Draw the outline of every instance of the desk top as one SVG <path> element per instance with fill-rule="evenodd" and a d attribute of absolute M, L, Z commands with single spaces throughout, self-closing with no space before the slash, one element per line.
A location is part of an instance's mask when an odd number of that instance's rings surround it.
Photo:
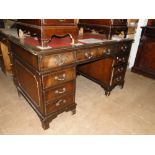
<path fill-rule="evenodd" d="M 108 44 L 113 44 L 121 42 L 133 42 L 133 39 L 123 38 L 114 38 L 110 40 L 105 39 L 104 35 L 102 34 L 97 34 L 85 33 L 81 36 L 79 36 L 78 43 L 77 43 L 73 45 L 71 44 L 71 40 L 69 37 L 63 38 L 53 38 L 49 44 L 48 43 L 48 47 L 43 48 L 39 46 L 39 44 L 38 39 L 30 36 L 28 36 L 24 38 L 20 38 L 18 37 L 16 29 L 0 29 L 0 34 L 5 36 L 6 37 L 12 42 L 22 47 L 30 52 L 35 55 L 39 55 L 45 53 L 51 52 L 55 52 L 59 50 L 69 50 L 85 48 L 100 46 Z"/>

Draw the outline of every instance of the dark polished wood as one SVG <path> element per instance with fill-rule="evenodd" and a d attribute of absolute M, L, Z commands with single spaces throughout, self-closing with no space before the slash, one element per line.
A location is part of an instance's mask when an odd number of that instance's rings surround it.
<path fill-rule="evenodd" d="M 81 28 L 82 26 L 85 32 L 86 31 L 90 31 L 94 30 L 100 33 L 105 34 L 106 34 L 108 39 L 112 38 L 112 35 L 116 34 L 117 35 L 121 34 L 123 31 L 124 35 L 124 37 L 125 39 L 128 31 L 127 23 L 127 19 L 80 19 L 79 22 L 78 26 Z"/>
<path fill-rule="evenodd" d="M 154 24 L 155 20 L 149 20 L 148 25 L 150 26 L 142 27 L 142 33 L 141 37 L 140 42 L 137 53 L 134 65 L 132 68 L 132 71 L 136 73 L 141 74 L 148 77 L 155 79 L 155 26 Z M 152 25 L 154 26 L 151 26 Z"/>
<path fill-rule="evenodd" d="M 147 26 L 149 26 L 154 27 L 155 25 L 155 19 L 148 19 Z"/>
<path fill-rule="evenodd" d="M 36 36 L 37 37 L 39 41 L 41 46 L 48 46 L 48 44 L 52 39 L 54 37 L 64 37 L 69 36 L 72 40 L 73 42 L 77 42 L 78 30 L 78 28 L 75 20 L 73 19 L 19 19 L 17 20 L 16 21 L 17 28 L 18 32 L 18 36 L 20 34 L 19 31 L 20 30 L 22 30 L 24 33 L 29 34 L 32 36 Z"/>
<path fill-rule="evenodd" d="M 68 44 L 66 47 L 67 38 L 60 40 L 56 40 L 59 42 L 64 43 L 64 46 L 57 46 L 54 48 L 46 49 L 42 50 L 37 47 L 37 43 L 32 38 L 26 38 L 24 40 L 8 35 L 8 40 L 10 43 L 11 51 L 13 62 L 13 79 L 19 95 L 23 95 L 28 102 L 37 114 L 41 120 L 42 126 L 45 129 L 49 128 L 49 123 L 60 114 L 66 111 L 71 111 L 74 115 L 76 112 L 75 94 L 76 86 L 76 71 L 78 70 L 79 73 L 100 84 L 105 90 L 106 95 L 109 95 L 111 91 L 115 86 L 120 85 L 122 88 L 124 84 L 125 73 L 129 54 L 131 46 L 133 40 L 129 39 L 123 39 L 119 41 L 113 40 L 105 40 L 99 43 L 95 43 L 78 45 L 74 45 Z M 86 33 L 83 37 L 87 36 L 89 38 L 98 37 L 101 35 L 86 35 Z M 31 40 L 27 43 L 27 39 Z M 55 45 L 59 45 L 56 41 Z"/>

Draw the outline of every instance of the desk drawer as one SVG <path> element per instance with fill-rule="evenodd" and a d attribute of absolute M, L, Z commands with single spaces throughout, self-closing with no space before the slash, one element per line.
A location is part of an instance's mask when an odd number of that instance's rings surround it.
<path fill-rule="evenodd" d="M 118 49 L 116 45 L 112 45 L 108 46 L 105 46 L 103 52 L 103 54 L 109 56 L 114 54 Z"/>
<path fill-rule="evenodd" d="M 63 66 L 73 63 L 75 60 L 74 53 L 72 52 L 65 52 L 67 53 L 55 54 L 51 55 L 43 56 L 40 62 L 40 66 L 41 70 L 44 70 L 57 67 Z"/>
<path fill-rule="evenodd" d="M 96 58 L 103 55 L 105 51 L 105 48 L 96 48 L 92 49 L 86 49 L 77 51 L 77 60 L 80 61 L 88 60 Z"/>
<path fill-rule="evenodd" d="M 125 54 L 125 52 L 129 53 L 131 48 L 131 44 L 123 43 L 119 45 L 118 48 L 118 52 L 124 52 Z"/>
<path fill-rule="evenodd" d="M 112 85 L 116 85 L 124 81 L 125 73 L 126 72 L 119 74 L 113 77 L 112 84 Z"/>
<path fill-rule="evenodd" d="M 68 94 L 70 94 L 74 92 L 75 90 L 75 82 L 73 81 L 69 82 L 66 82 L 68 83 L 62 84 L 63 85 L 57 87 L 53 89 L 47 90 L 45 91 L 44 96 L 45 102 L 48 102 L 55 99 L 65 95 Z"/>
<path fill-rule="evenodd" d="M 54 72 L 51 74 L 44 75 L 42 76 L 43 86 L 44 89 L 58 85 L 68 81 L 70 81 L 74 79 L 75 79 L 75 68 L 73 67 L 71 68 L 66 69 L 56 72 Z"/>
<path fill-rule="evenodd" d="M 114 76 L 119 75 L 126 72 L 126 70 L 127 66 L 125 65 L 126 66 L 121 65 L 119 66 L 114 67 L 113 77 Z"/>
<path fill-rule="evenodd" d="M 66 106 L 73 104 L 75 102 L 75 98 L 74 95 L 67 95 L 65 96 L 60 99 L 55 100 L 51 102 L 46 105 L 45 106 L 45 114 L 47 115 L 51 113 L 59 110 L 65 107 Z"/>
<path fill-rule="evenodd" d="M 119 55 L 121 56 L 116 56 L 116 58 L 114 60 L 114 65 L 116 65 L 127 64 L 128 62 L 128 56 L 126 55 Z"/>

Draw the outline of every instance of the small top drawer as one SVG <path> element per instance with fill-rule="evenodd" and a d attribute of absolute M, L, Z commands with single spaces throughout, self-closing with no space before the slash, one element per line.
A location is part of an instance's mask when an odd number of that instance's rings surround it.
<path fill-rule="evenodd" d="M 105 48 L 104 47 L 102 48 L 97 48 L 89 49 L 85 49 L 77 51 L 77 61 L 81 61 L 93 59 L 101 56 L 105 53 Z"/>
<path fill-rule="evenodd" d="M 114 65 L 116 65 L 127 64 L 128 62 L 128 56 L 124 55 L 120 55 L 122 56 L 116 56 L 116 58 L 114 60 Z"/>
<path fill-rule="evenodd" d="M 61 71 L 55 72 L 51 74 L 45 75 L 42 76 L 43 86 L 44 89 L 55 86 L 59 84 L 61 84 L 65 82 L 70 81 L 74 79 L 75 79 L 75 68 L 67 68 L 69 69 L 65 69 Z"/>
<path fill-rule="evenodd" d="M 119 75 L 126 72 L 127 65 L 122 65 L 114 67 L 113 77 L 114 76 Z"/>
<path fill-rule="evenodd" d="M 41 70 L 44 70 L 53 68 L 67 65 L 73 63 L 75 61 L 74 52 L 65 52 L 67 53 L 63 53 L 50 55 L 43 56 L 40 61 L 40 66 Z"/>
<path fill-rule="evenodd" d="M 104 54 L 105 55 L 111 55 L 117 51 L 117 46 L 116 45 L 113 45 L 105 47 Z"/>
<path fill-rule="evenodd" d="M 123 43 L 124 44 L 120 44 L 118 47 L 118 52 L 130 52 L 131 46 L 131 44 Z"/>

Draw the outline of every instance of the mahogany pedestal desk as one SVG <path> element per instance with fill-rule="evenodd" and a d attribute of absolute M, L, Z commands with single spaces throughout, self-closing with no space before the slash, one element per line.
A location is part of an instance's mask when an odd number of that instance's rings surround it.
<path fill-rule="evenodd" d="M 79 39 L 79 44 L 75 45 L 71 45 L 70 39 L 66 38 L 58 40 L 57 38 L 48 45 L 53 48 L 45 49 L 41 49 L 37 48 L 38 42 L 32 38 L 25 38 L 23 41 L 10 35 L 8 38 L 10 42 L 11 50 L 13 61 L 13 66 L 14 82 L 19 94 L 23 95 L 39 117 L 42 123 L 42 127 L 45 129 L 49 128 L 49 123 L 59 114 L 65 111 L 71 111 L 74 115 L 76 112 L 75 93 L 76 87 L 76 71 L 88 78 L 98 83 L 105 89 L 106 95 L 109 95 L 111 90 L 117 85 L 123 87 L 124 83 L 124 79 L 128 61 L 129 54 L 131 46 L 133 40 L 129 39 L 123 39 L 119 41 L 113 40 L 105 40 L 99 35 L 93 35 L 85 34 L 82 39 L 86 39 L 91 38 L 100 39 L 100 42 L 96 43 L 81 43 Z"/>

